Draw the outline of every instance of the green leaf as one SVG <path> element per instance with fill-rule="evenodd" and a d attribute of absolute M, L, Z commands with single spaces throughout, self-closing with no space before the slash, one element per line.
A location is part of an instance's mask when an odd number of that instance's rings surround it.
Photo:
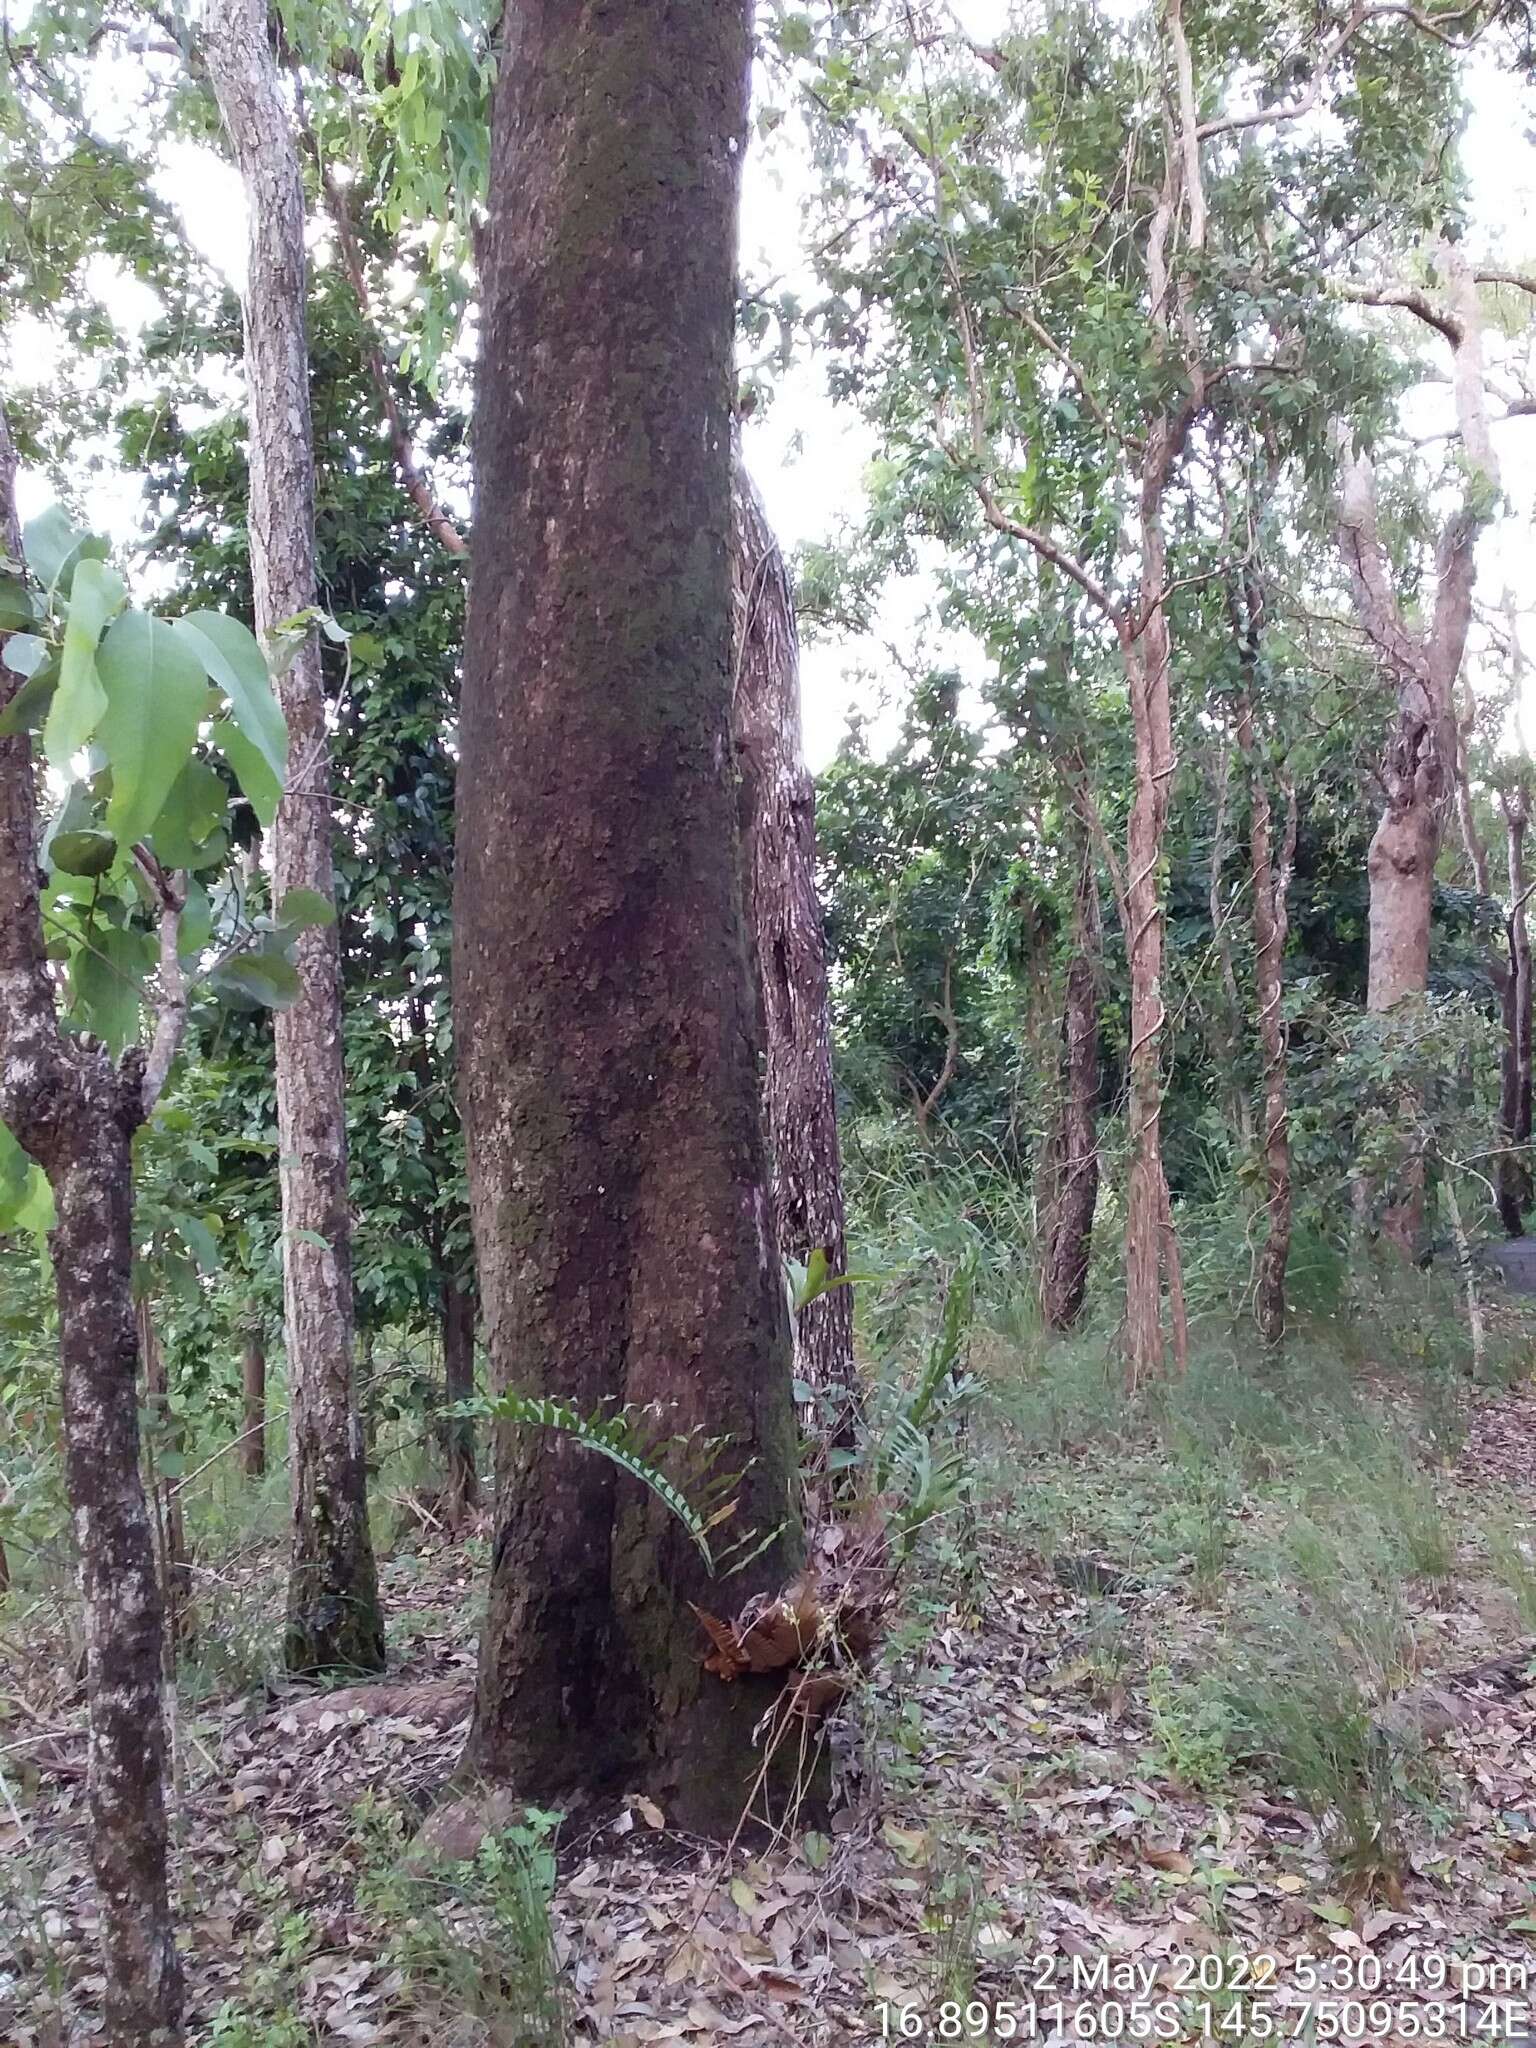
<path fill-rule="evenodd" d="M 51 597 L 55 592 L 68 589 L 74 571 L 83 559 L 104 559 L 108 549 L 105 542 L 75 530 L 61 505 L 50 506 L 26 525 L 23 535 L 23 546 L 27 564 Z"/>
<path fill-rule="evenodd" d="M 202 665 L 168 624 L 139 611 L 127 611 L 109 628 L 97 657 L 97 670 L 107 703 L 96 734 L 112 769 L 112 790 L 107 813 L 107 827 L 125 844 L 148 834 L 192 753 L 207 700 Z"/>
<path fill-rule="evenodd" d="M 285 719 L 273 691 L 271 675 L 257 640 L 241 622 L 218 612 L 200 611 L 178 620 L 173 628 L 200 662 L 210 679 L 225 693 L 237 728 L 258 750 L 280 784 L 286 769 L 288 735 Z M 245 792 L 256 803 L 251 789 Z"/>
<path fill-rule="evenodd" d="M 225 994 L 262 1007 L 285 1008 L 297 999 L 300 989 L 298 970 L 282 953 L 264 950 L 241 953 L 222 963 L 211 979 L 214 986 Z"/>
<path fill-rule="evenodd" d="M 241 789 L 264 830 L 269 830 L 275 820 L 282 789 L 281 779 L 273 771 L 264 754 L 230 717 L 215 722 L 212 735 L 234 773 Z"/>
<path fill-rule="evenodd" d="M 335 905 L 319 891 L 306 888 L 294 888 L 285 893 L 278 908 L 277 919 L 280 924 L 291 929 L 331 925 L 336 921 Z"/>
<path fill-rule="evenodd" d="M 7 633 L 22 631 L 31 627 L 37 617 L 31 593 L 23 582 L 12 576 L 0 576 L 0 632 Z"/>
<path fill-rule="evenodd" d="M 102 1038 L 116 1055 L 138 1037 L 141 990 L 155 958 L 155 942 L 146 934 L 122 928 L 98 925 L 73 958 L 71 975 L 72 1021 Z"/>
<path fill-rule="evenodd" d="M 88 877 L 100 876 L 110 869 L 117 855 L 118 841 L 112 834 L 93 827 L 58 832 L 50 841 L 49 856 L 52 866 L 63 873 Z"/>
<path fill-rule="evenodd" d="M 31 632 L 10 632 L 4 643 L 3 659 L 5 667 L 14 674 L 24 677 L 34 676 L 47 659 L 49 650 L 47 642 Z"/>
<path fill-rule="evenodd" d="M 0 716 L 0 738 L 9 738 L 18 733 L 35 731 L 44 722 L 58 683 L 59 667 L 57 659 L 51 659 L 18 689 Z"/>
<path fill-rule="evenodd" d="M 206 864 L 208 846 L 225 814 L 228 793 L 219 775 L 204 762 L 194 757 L 186 762 L 160 809 L 152 834 L 153 847 L 163 866 L 171 869 L 192 868 Z"/>
<path fill-rule="evenodd" d="M 94 732 L 108 705 L 96 665 L 97 647 L 106 624 L 124 602 L 124 584 L 112 569 L 98 560 L 82 560 L 75 575 L 65 627 L 59 681 L 43 729 L 43 748 L 50 765 L 66 771 L 73 757 Z"/>

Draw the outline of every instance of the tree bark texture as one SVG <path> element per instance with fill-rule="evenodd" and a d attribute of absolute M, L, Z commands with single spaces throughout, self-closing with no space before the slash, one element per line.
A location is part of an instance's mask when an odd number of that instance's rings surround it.
<path fill-rule="evenodd" d="M 771 1539 L 729 1586 L 735 1601 L 780 1584 L 798 1553 L 789 1331 L 760 1122 L 755 1009 L 746 954 L 731 748 L 731 393 L 736 198 L 746 123 L 748 27 L 746 0 L 638 0 L 621 11 L 592 0 L 533 0 L 511 13 L 495 106 L 475 443 L 478 508 L 462 710 L 454 949 L 456 1040 L 483 1319 L 494 1387 L 559 1396 L 587 1415 L 616 1404 L 643 1415 L 660 1438 L 730 1439 L 724 1470 L 739 1473 L 733 1530 Z M 759 1761 L 749 1734 L 772 1694 L 761 1679 L 725 1686 L 704 1672 L 691 1600 L 717 1608 L 722 1598 L 682 1528 L 639 1487 L 566 1436 L 501 1430 L 498 1445 L 497 1541 L 466 1773 L 511 1782 L 532 1798 L 647 1787 L 677 1825 L 728 1833 L 744 1809 Z"/>
<path fill-rule="evenodd" d="M 473 1296 L 450 1275 L 443 1282 L 441 1325 L 445 1400 L 449 1406 L 471 1400 L 475 1390 L 475 1304 Z M 475 1423 L 468 1416 L 449 1419 L 443 1429 L 448 1527 L 458 1533 L 479 1502 Z"/>
<path fill-rule="evenodd" d="M 132 1138 L 144 1115 L 143 1051 L 131 1048 L 117 1068 L 99 1042 L 60 1033 L 44 949 L 37 878 L 35 789 L 29 739 L 23 734 L 0 740 L 0 1116 L 50 1180 L 57 1214 L 51 1244 L 58 1307 L 66 1484 L 79 1559 L 85 1620 L 90 1850 L 100 1909 L 107 2039 L 139 2048 L 173 2048 L 181 2036 L 182 1978 L 167 1883 L 166 1740 L 162 1671 L 163 1615 L 151 1523 L 140 1471 L 136 1333 L 132 1295 Z M 19 563 L 20 543 L 14 507 L 14 453 L 0 412 L 0 553 Z M 17 680 L 0 665 L 0 706 Z"/>
<path fill-rule="evenodd" d="M 1383 806 L 1367 857 L 1370 893 L 1367 1009 L 1378 1016 L 1427 991 L 1433 885 L 1447 808 L 1457 792 L 1459 739 L 1455 694 L 1467 638 L 1476 569 L 1476 542 L 1497 504 L 1498 469 L 1487 423 L 1482 317 L 1473 275 L 1460 249 L 1442 243 L 1435 252 L 1445 303 L 1435 324 L 1451 341 L 1453 390 L 1466 480 L 1462 497 L 1438 535 L 1428 621 L 1422 628 L 1409 624 L 1398 602 L 1389 555 L 1381 538 L 1372 466 L 1366 457 L 1346 449 L 1340 475 L 1338 538 L 1358 617 L 1396 700 L 1396 717 L 1381 760 Z M 1382 1215 L 1383 1234 L 1409 1259 L 1417 1256 L 1423 1229 L 1424 1175 L 1422 1158 L 1410 1157 Z M 1404 1123 L 1417 1117 L 1416 1102 L 1404 1100 Z"/>
<path fill-rule="evenodd" d="M 247 1478 L 258 1479 L 265 1475 L 266 1467 L 266 1349 L 264 1334 L 257 1329 L 247 1333 L 242 1352 L 242 1414 L 239 1459 L 241 1468 Z"/>
<path fill-rule="evenodd" d="M 338 934 L 334 921 L 304 929 L 297 942 L 299 998 L 274 1019 L 284 1251 L 285 1335 L 289 1380 L 292 1541 L 285 1650 L 290 1670 L 374 1670 L 384 1663 L 384 1636 L 367 1516 L 366 1473 L 353 1373 L 354 1339 Z M 282 623 L 308 611 L 316 602 L 314 543 L 315 488 L 305 320 L 305 207 L 297 150 L 269 41 L 265 0 L 214 0 L 204 28 L 204 55 L 248 197 L 249 244 L 245 315 L 250 461 L 249 529 L 257 630 L 271 648 Z M 279 683 L 289 734 L 288 772 L 275 826 L 272 879 L 274 901 L 299 887 L 334 902 L 329 748 L 318 636 L 311 626 Z"/>
<path fill-rule="evenodd" d="M 1288 795 L 1286 822 L 1280 850 L 1275 849 L 1273 809 L 1256 739 L 1254 702 L 1263 619 L 1263 592 L 1256 575 L 1245 576 L 1243 606 L 1237 617 L 1242 684 L 1237 701 L 1236 732 L 1249 777 L 1249 840 L 1257 1018 L 1262 1068 L 1262 1152 L 1265 1187 L 1265 1236 L 1255 1264 L 1254 1317 L 1265 1344 L 1279 1344 L 1285 1331 L 1287 1269 L 1291 1242 L 1293 1204 L 1288 1112 L 1288 1050 L 1283 1005 L 1289 883 L 1295 850 L 1297 815 L 1294 793 Z"/>
<path fill-rule="evenodd" d="M 757 985 L 764 1052 L 763 1114 L 780 1251 L 803 1262 L 819 1246 L 834 1273 L 846 1272 L 845 1218 L 835 1096 L 824 926 L 816 887 L 814 786 L 802 752 L 798 636 L 790 578 L 751 478 L 738 454 L 733 473 L 733 576 L 736 640 L 733 715 L 747 926 Z M 848 1431 L 853 1421 L 853 1304 L 849 1287 L 832 1288 L 798 1314 L 794 1333 L 797 1376 L 815 1388 L 844 1389 Z"/>
<path fill-rule="evenodd" d="M 1076 1325 L 1085 1301 L 1100 1175 L 1097 1122 L 1099 1083 L 1099 1011 L 1102 956 L 1102 928 L 1097 884 L 1087 832 L 1079 824 L 1072 955 L 1067 971 L 1061 1027 L 1060 1110 L 1047 1150 L 1046 1169 L 1050 1198 L 1041 1303 L 1047 1323 L 1060 1332 Z"/>
<path fill-rule="evenodd" d="M 1167 576 L 1166 543 L 1162 526 L 1162 497 L 1187 428 L 1159 418 L 1150 428 L 1143 457 L 1140 493 L 1141 568 L 1138 619 L 1121 623 L 1121 652 L 1128 684 L 1134 735 L 1134 791 L 1128 826 L 1124 905 L 1131 985 L 1131 1041 L 1128 1060 L 1131 1156 L 1126 1209 L 1126 1380 L 1132 1390 L 1164 1370 L 1163 1294 L 1166 1289 L 1176 1369 L 1187 1364 L 1188 1338 L 1180 1257 L 1161 1149 L 1162 1065 L 1166 1013 L 1162 993 L 1165 918 L 1163 844 L 1176 761 L 1172 732 L 1172 653 L 1164 592 Z"/>
<path fill-rule="evenodd" d="M 1498 1203 L 1502 1225 L 1511 1238 L 1523 1235 L 1525 1213 L 1532 1204 L 1532 1180 L 1528 1149 L 1532 1133 L 1532 977 L 1526 894 L 1525 837 L 1529 820 L 1528 791 L 1523 783 L 1500 794 L 1507 839 L 1507 876 L 1510 908 L 1507 919 L 1508 964 L 1503 990 L 1505 1039 L 1501 1068 L 1500 1124 L 1505 1148 L 1499 1159 Z"/>

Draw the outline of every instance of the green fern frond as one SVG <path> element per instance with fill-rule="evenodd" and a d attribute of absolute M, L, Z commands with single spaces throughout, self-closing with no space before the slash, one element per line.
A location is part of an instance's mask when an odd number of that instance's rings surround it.
<path fill-rule="evenodd" d="M 654 1463 L 633 1424 L 623 1415 L 586 1417 L 569 1404 L 549 1397 L 532 1397 L 513 1392 L 488 1405 L 490 1415 L 531 1427 L 553 1430 L 568 1435 L 594 1453 L 604 1457 L 646 1487 L 678 1519 L 699 1552 L 712 1577 L 717 1567 L 706 1533 L 719 1513 L 707 1517 L 699 1511 L 683 1490 Z"/>

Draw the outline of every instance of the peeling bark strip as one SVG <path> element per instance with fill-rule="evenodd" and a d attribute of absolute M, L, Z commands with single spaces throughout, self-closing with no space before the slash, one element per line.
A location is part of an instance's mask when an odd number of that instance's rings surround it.
<path fill-rule="evenodd" d="M 162 1667 L 163 1619 L 150 1519 L 140 1473 L 136 1338 L 132 1298 L 132 1136 L 146 1114 L 143 1053 L 132 1048 L 117 1069 L 96 1040 L 63 1037 L 58 1027 L 42 935 L 36 859 L 36 801 L 29 739 L 21 734 L 0 741 L 0 1117 L 50 1179 L 58 1218 L 50 1241 L 58 1303 L 66 1481 L 79 1556 L 86 1630 L 91 1857 L 100 1907 L 107 2038 L 137 2048 L 173 2048 L 181 2039 L 182 1980 L 168 1898 Z M 14 501 L 15 458 L 4 416 L 0 411 L 0 552 L 19 563 L 20 541 Z M 19 681 L 0 665 L 0 707 Z"/>
<path fill-rule="evenodd" d="M 285 1651 L 290 1670 L 379 1670 L 384 1662 L 383 1626 L 367 1518 L 366 1471 L 356 1405 L 338 933 L 334 921 L 304 929 L 295 948 L 301 994 L 275 1021 L 292 1491 L 292 1542 Z M 250 469 L 250 542 L 257 631 L 270 647 L 280 625 L 315 606 L 314 473 L 305 316 L 304 199 L 297 152 L 268 37 L 266 0 L 214 0 L 204 27 L 204 56 L 247 193 L 250 235 L 245 317 Z M 334 902 L 328 737 L 318 638 L 311 628 L 278 685 L 289 732 L 288 773 L 275 824 L 272 883 L 275 901 L 301 887 Z"/>
<path fill-rule="evenodd" d="M 820 1246 L 833 1273 L 846 1272 L 845 1220 L 834 1086 L 824 926 L 815 884 L 815 787 L 802 754 L 798 632 L 789 575 L 752 480 L 738 454 L 734 469 L 732 558 L 736 632 L 733 714 L 748 937 L 755 966 L 764 1048 L 763 1106 L 780 1251 L 802 1262 Z M 794 1336 L 798 1376 L 814 1387 L 849 1389 L 845 1436 L 853 1426 L 853 1302 L 849 1287 L 833 1288 L 797 1315 Z"/>
<path fill-rule="evenodd" d="M 747 113 L 748 0 L 531 0 L 510 12 L 494 114 L 475 445 L 478 506 L 462 707 L 454 946 L 455 1037 L 484 1325 L 494 1386 L 557 1395 L 587 1414 L 612 1401 L 652 1409 L 660 1432 L 731 1438 L 722 1466 L 740 1473 L 732 1532 L 781 1533 L 728 1585 L 735 1602 L 784 1584 L 798 1553 L 789 1337 L 760 1122 L 755 1017 L 744 939 L 731 752 L 731 398 L 736 200 Z M 525 1797 L 647 1788 L 677 1826 L 728 1833 L 743 1811 L 760 1760 L 750 1738 L 775 1681 L 707 1677 L 690 1603 L 719 1604 L 686 1532 L 647 1493 L 571 1440 L 503 1430 L 498 1445 L 498 1532 L 466 1774 L 513 1782 Z"/>

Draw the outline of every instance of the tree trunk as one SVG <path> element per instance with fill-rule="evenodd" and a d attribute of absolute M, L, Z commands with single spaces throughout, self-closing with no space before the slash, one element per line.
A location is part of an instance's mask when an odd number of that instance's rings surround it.
<path fill-rule="evenodd" d="M 1256 576 L 1245 576 L 1244 609 L 1236 616 L 1243 683 L 1237 702 L 1236 737 L 1248 768 L 1250 812 L 1249 841 L 1255 958 L 1255 989 L 1262 1070 L 1263 1118 L 1262 1152 L 1265 1180 L 1265 1237 L 1255 1265 L 1254 1317 L 1265 1344 L 1278 1345 L 1284 1337 L 1286 1279 L 1292 1231 L 1292 1186 L 1289 1138 L 1287 1041 L 1283 1010 L 1284 956 L 1288 922 L 1287 899 L 1297 828 L 1295 793 L 1289 793 L 1284 841 L 1277 860 L 1270 796 L 1255 742 L 1254 696 L 1264 599 Z"/>
<path fill-rule="evenodd" d="M 141 1298 L 136 1305 L 136 1337 L 143 1368 L 145 1409 L 151 1420 L 150 1464 L 159 1530 L 160 1570 L 168 1635 L 166 1663 L 169 1677 L 175 1674 L 177 1645 L 181 1635 L 191 1580 L 178 1478 L 164 1474 L 161 1461 L 166 1451 L 179 1460 L 184 1434 L 171 1409 L 168 1374 L 149 1299 Z"/>
<path fill-rule="evenodd" d="M 475 1305 L 473 1297 L 450 1276 L 443 1283 L 441 1324 L 445 1399 L 449 1406 L 472 1399 L 475 1389 Z M 446 1469 L 446 1520 L 451 1533 L 460 1534 L 479 1501 L 475 1424 L 468 1416 L 449 1419 L 443 1427 L 443 1447 Z"/>
<path fill-rule="evenodd" d="M 355 1394 L 339 947 L 335 920 L 306 928 L 296 942 L 300 996 L 274 1019 L 284 1251 L 285 1335 L 289 1379 L 292 1540 L 285 1653 L 291 1671 L 378 1670 L 384 1662 L 383 1626 L 367 1518 L 366 1471 Z M 250 214 L 245 336 L 249 418 L 251 560 L 258 631 L 271 647 L 281 625 L 315 606 L 314 474 L 305 319 L 304 199 L 298 157 L 269 42 L 265 0 L 215 0 L 204 30 L 204 55 L 246 189 Z M 302 888 L 333 904 L 329 747 L 318 637 L 310 625 L 279 683 L 289 734 L 288 775 L 274 828 L 273 900 Z"/>
<path fill-rule="evenodd" d="M 260 1479 L 266 1472 L 266 1354 L 264 1333 L 254 1328 L 246 1336 L 242 1356 L 242 1419 L 239 1451 L 241 1468 L 247 1478 Z"/>
<path fill-rule="evenodd" d="M 97 1041 L 59 1033 L 41 925 L 36 858 L 36 806 L 29 740 L 22 734 L 0 740 L 0 1116 L 50 1180 L 57 1212 L 51 1247 L 58 1306 L 66 1486 L 79 1553 L 87 1648 L 90 1850 L 100 1910 L 107 2039 L 139 2048 L 171 2048 L 181 2040 L 182 1979 L 168 1897 L 162 1604 L 140 1464 L 136 1342 L 132 1296 L 132 1135 L 144 1117 L 143 1052 L 132 1048 L 117 1070 Z M 0 412 L 0 551 L 19 563 L 20 545 L 14 506 L 14 453 Z M 17 681 L 0 663 L 0 707 Z"/>
<path fill-rule="evenodd" d="M 1498 471 L 1487 420 L 1481 313 L 1475 279 L 1462 250 L 1442 242 L 1434 255 L 1444 303 L 1433 323 L 1452 345 L 1452 381 L 1465 482 L 1462 499 L 1447 518 L 1437 541 L 1429 618 L 1424 627 L 1409 623 L 1396 598 L 1392 564 L 1380 535 L 1373 469 L 1368 459 L 1346 448 L 1340 471 L 1338 538 L 1358 617 L 1397 700 L 1396 719 L 1382 761 L 1383 810 L 1367 856 L 1370 893 L 1367 1009 L 1378 1016 L 1427 991 L 1434 874 L 1447 808 L 1457 789 L 1460 739 L 1455 712 L 1455 695 L 1465 649 L 1476 570 L 1476 542 L 1498 504 Z M 1422 1153 L 1414 1146 L 1381 1217 L 1382 1234 L 1407 1258 L 1417 1258 L 1423 1234 L 1425 1173 Z M 1409 1089 L 1401 1107 L 1405 1127 L 1417 1122 L 1421 1105 Z"/>
<path fill-rule="evenodd" d="M 558 1396 L 588 1416 L 613 1403 L 643 1413 L 658 1438 L 729 1439 L 739 1533 L 769 1540 L 729 1585 L 735 1601 L 779 1585 L 798 1554 L 789 1334 L 762 1137 L 731 766 L 731 387 L 737 182 L 746 133 L 747 0 L 636 0 L 626 8 L 535 0 L 511 13 L 494 111 L 476 443 L 477 521 L 462 707 L 454 951 L 456 1039 L 480 1291 L 494 1386 Z M 730 1832 L 761 1763 L 750 1732 L 773 1695 L 769 1679 L 725 1685 L 704 1672 L 691 1599 L 718 1609 L 722 1597 L 682 1528 L 648 1493 L 568 1437 L 501 1430 L 498 1443 L 498 1531 L 466 1773 L 511 1781 L 529 1798 L 648 1789 L 679 1827 Z"/>
<path fill-rule="evenodd" d="M 1131 1157 L 1126 1210 L 1126 1380 L 1132 1390 L 1163 1371 L 1165 1353 L 1161 1298 L 1166 1285 L 1177 1370 L 1187 1364 L 1188 1340 L 1180 1257 L 1161 1150 L 1163 1036 L 1167 1019 L 1161 991 L 1165 923 L 1163 846 L 1175 760 L 1172 735 L 1172 656 L 1165 602 L 1166 548 L 1161 521 L 1161 498 L 1175 455 L 1174 429 L 1161 419 L 1150 430 L 1143 462 L 1141 521 L 1142 557 L 1139 632 L 1126 620 L 1120 634 L 1134 729 L 1134 793 L 1128 827 L 1124 909 L 1131 984 L 1131 1042 L 1128 1060 Z"/>
<path fill-rule="evenodd" d="M 1523 783 L 1500 795 L 1507 836 L 1507 873 L 1510 909 L 1507 921 L 1508 965 L 1504 989 L 1505 1042 L 1502 1061 L 1500 1115 L 1502 1142 L 1507 1149 L 1500 1155 L 1498 1199 L 1501 1223 L 1512 1238 L 1523 1234 L 1525 1213 L 1531 1205 L 1531 1172 L 1528 1149 L 1532 1131 L 1532 988 L 1524 848 L 1528 819 L 1528 794 Z"/>
<path fill-rule="evenodd" d="M 1061 1107 L 1047 1151 L 1047 1172 L 1051 1192 L 1041 1304 L 1049 1326 L 1062 1332 L 1075 1326 L 1084 1305 L 1099 1181 L 1097 1114 L 1099 1079 L 1099 1009 L 1102 933 L 1097 884 L 1087 835 L 1079 826 L 1078 869 L 1074 903 L 1073 955 L 1067 973 L 1062 1020 Z"/>
<path fill-rule="evenodd" d="M 747 924 L 757 986 L 764 1049 L 763 1117 L 771 1164 L 775 1215 L 780 1251 L 804 1262 L 815 1247 L 823 1250 L 832 1273 L 846 1272 L 845 1221 L 835 1099 L 824 927 L 816 888 L 814 786 L 802 754 L 798 637 L 791 584 L 752 480 L 738 454 L 733 483 L 734 540 L 732 553 L 736 638 L 733 716 Z M 797 1377 L 819 1390 L 842 1389 L 840 1438 L 851 1438 L 854 1415 L 853 1306 L 849 1287 L 832 1288 L 798 1314 L 794 1334 Z"/>

